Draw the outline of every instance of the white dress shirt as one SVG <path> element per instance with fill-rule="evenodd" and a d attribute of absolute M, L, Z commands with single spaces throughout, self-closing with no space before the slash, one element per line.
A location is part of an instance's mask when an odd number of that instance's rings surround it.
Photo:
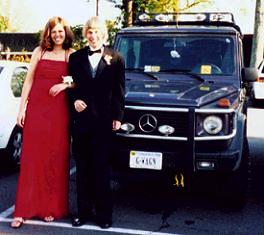
<path fill-rule="evenodd" d="M 101 59 L 103 52 L 103 47 L 101 53 L 95 53 L 90 56 L 89 54 L 88 57 L 88 58 L 91 65 L 93 79 L 95 77 L 97 70 L 99 62 Z"/>

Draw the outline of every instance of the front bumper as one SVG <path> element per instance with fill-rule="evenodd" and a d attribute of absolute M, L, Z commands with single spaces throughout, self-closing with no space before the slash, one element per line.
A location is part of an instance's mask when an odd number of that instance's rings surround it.
<path fill-rule="evenodd" d="M 188 142 L 179 142 L 175 141 L 169 143 L 166 141 L 151 140 L 147 140 L 143 141 L 139 139 L 129 139 L 120 137 L 116 137 L 116 142 L 118 146 L 116 147 L 117 151 L 115 151 L 113 155 L 114 163 L 114 167 L 120 168 L 124 170 L 132 169 L 130 166 L 130 151 L 142 151 L 151 153 L 156 152 L 162 153 L 162 166 L 161 171 L 168 171 L 182 172 L 186 171 L 190 172 L 203 171 L 231 171 L 235 170 L 240 158 L 240 149 L 234 150 L 229 148 L 229 143 L 219 143 L 218 149 L 215 145 L 211 149 L 197 146 L 198 147 L 191 148 Z"/>
<path fill-rule="evenodd" d="M 146 169 L 150 169 L 162 171 L 186 172 L 190 173 L 202 171 L 223 171 L 227 172 L 236 171 L 240 165 L 242 153 L 243 139 L 245 127 L 244 126 L 246 118 L 244 114 L 232 109 L 197 109 L 193 108 L 185 109 L 167 109 L 148 107 L 127 107 L 126 118 L 124 122 L 132 123 L 136 129 L 126 133 L 117 133 L 115 138 L 117 145 L 115 149 L 119 150 L 114 155 L 114 165 L 123 169 L 145 169 L 145 162 L 155 163 L 153 168 L 147 166 Z M 228 132 L 222 135 L 212 136 L 203 136 L 198 131 L 200 127 L 197 120 L 209 114 L 223 115 L 222 120 L 226 120 L 225 125 L 230 126 Z M 141 119 L 146 115 L 156 117 L 158 125 L 166 124 L 175 127 L 175 135 L 163 136 L 155 129 L 150 134 L 145 130 L 140 129 Z"/>

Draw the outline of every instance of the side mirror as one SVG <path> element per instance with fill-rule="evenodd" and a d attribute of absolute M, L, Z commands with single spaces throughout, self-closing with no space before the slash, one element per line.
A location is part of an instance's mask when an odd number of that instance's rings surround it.
<path fill-rule="evenodd" d="M 247 68 L 243 68 L 242 71 L 242 80 L 245 82 L 254 82 L 258 80 L 258 70 L 254 67 L 245 67 Z"/>

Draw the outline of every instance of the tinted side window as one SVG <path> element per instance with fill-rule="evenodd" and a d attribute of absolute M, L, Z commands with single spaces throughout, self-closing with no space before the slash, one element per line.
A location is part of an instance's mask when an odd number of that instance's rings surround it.
<path fill-rule="evenodd" d="M 23 84 L 24 83 L 27 72 L 27 68 L 25 67 L 17 67 L 13 72 L 11 82 L 11 88 L 13 93 L 15 97 L 20 97 L 21 95 Z"/>
<path fill-rule="evenodd" d="M 138 68 L 139 66 L 140 55 L 141 41 L 143 39 L 132 38 L 134 39 L 127 38 L 123 38 L 120 44 L 120 51 L 123 56 L 124 56 L 125 60 L 126 68 Z"/>

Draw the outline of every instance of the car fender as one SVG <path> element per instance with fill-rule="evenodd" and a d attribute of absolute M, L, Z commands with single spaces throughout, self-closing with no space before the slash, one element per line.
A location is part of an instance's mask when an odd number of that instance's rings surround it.
<path fill-rule="evenodd" d="M 241 163 L 242 157 L 243 148 L 244 142 L 244 137 L 246 134 L 246 122 L 247 118 L 245 114 L 239 112 L 237 115 L 237 130 L 236 134 L 233 139 L 231 143 L 230 148 L 232 150 L 239 150 L 239 157 L 237 162 L 233 170 L 235 170 L 234 171 L 238 169 Z"/>
<path fill-rule="evenodd" d="M 9 141 L 14 129 L 15 129 L 16 125 L 16 117 L 15 119 L 14 115 L 9 115 L 11 116 L 7 116 L 5 120 L 1 120 L 0 131 L 0 149 L 3 149 L 7 147 Z"/>

